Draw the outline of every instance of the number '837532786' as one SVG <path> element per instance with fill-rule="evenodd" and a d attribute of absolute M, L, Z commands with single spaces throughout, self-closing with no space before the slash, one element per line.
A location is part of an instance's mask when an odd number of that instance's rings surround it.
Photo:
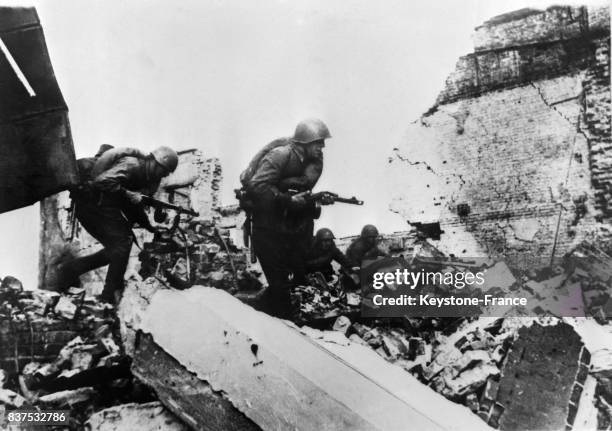
<path fill-rule="evenodd" d="M 4 417 L 0 418 L 0 423 L 6 422 L 5 423 L 17 425 L 21 424 L 42 425 L 67 425 L 69 420 L 69 410 L 46 410 L 42 411 L 38 410 L 9 410 L 4 412 Z"/>

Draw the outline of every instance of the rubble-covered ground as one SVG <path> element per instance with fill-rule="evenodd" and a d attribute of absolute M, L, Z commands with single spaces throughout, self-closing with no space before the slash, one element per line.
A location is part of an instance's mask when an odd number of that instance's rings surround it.
<path fill-rule="evenodd" d="M 42 290 L 25 290 L 19 280 L 7 275 L 0 286 L 0 408 L 5 410 L 20 409 L 70 409 L 69 425 L 57 429 L 82 429 L 92 414 L 109 407 L 129 403 L 143 403 L 155 401 L 155 394 L 132 377 L 130 369 L 130 359 L 123 350 L 118 335 L 118 323 L 113 309 L 109 305 L 98 303 L 94 298 L 85 295 L 85 289 L 71 288 L 68 293 L 63 294 Z"/>
<path fill-rule="evenodd" d="M 339 275 L 327 283 L 314 276 L 310 285 L 296 287 L 292 294 L 296 312 L 294 320 L 307 335 L 314 337 L 347 337 L 348 341 L 369 346 L 384 358 L 417 377 L 421 382 L 455 402 L 463 404 L 493 427 L 499 427 L 501 419 L 509 420 L 503 411 L 512 409 L 512 395 L 504 392 L 506 374 L 521 368 L 522 357 L 511 362 L 513 347 L 519 339 L 550 338 L 550 333 L 534 335 L 525 328 L 560 328 L 561 321 L 550 310 L 556 310 L 555 293 L 579 288 L 586 315 L 595 316 L 590 322 L 609 329 L 610 297 L 607 289 L 612 259 L 606 252 L 586 243 L 568 255 L 560 265 L 549 270 L 522 272 L 510 268 L 503 262 L 488 261 L 482 264 L 489 271 L 484 291 L 528 295 L 533 309 L 509 308 L 502 317 L 420 318 L 409 317 L 377 319 L 361 317 L 361 292 Z M 118 333 L 119 324 L 112 308 L 99 303 L 82 288 L 73 287 L 65 294 L 41 290 L 25 290 L 19 280 L 6 276 L 0 288 L 1 309 L 2 377 L 1 402 L 7 409 L 29 407 L 72 409 L 70 429 L 80 429 L 94 412 L 126 403 L 155 402 L 155 394 L 135 379 L 130 372 L 130 358 L 123 350 Z M 143 245 L 141 277 L 156 277 L 168 288 L 186 289 L 193 285 L 211 285 L 244 297 L 259 292 L 261 275 L 250 263 L 248 252 L 234 245 L 227 231 L 218 227 L 215 222 L 193 218 L 180 221 L 181 233 L 176 229 Z M 566 365 L 559 368 L 558 375 L 567 374 L 565 386 L 578 387 L 580 396 L 586 378 L 577 371 L 586 366 L 597 382 L 592 401 L 597 408 L 597 428 L 606 429 L 612 425 L 612 359 L 603 357 L 592 363 L 586 342 L 578 341 L 574 347 L 560 339 L 556 344 L 565 357 L 575 357 L 576 371 Z M 383 239 L 382 246 L 416 268 L 424 263 L 431 269 L 458 271 L 470 264 L 445 256 L 429 243 L 410 233 Z M 551 352 L 541 352 L 539 369 L 554 367 L 558 359 Z M 577 416 L 567 405 L 567 421 L 570 426 Z"/>
<path fill-rule="evenodd" d="M 556 369 L 561 400 L 563 421 L 570 425 L 585 415 L 576 411 L 588 376 L 595 379 L 595 391 L 590 400 L 596 407 L 598 429 L 608 429 L 612 423 L 612 353 L 591 360 L 588 343 L 577 336 L 574 345 L 568 341 L 575 333 L 575 322 L 564 323 L 552 313 L 558 309 L 555 293 L 579 289 L 585 314 L 593 317 L 590 323 L 609 330 L 610 298 L 607 286 L 611 277 L 612 259 L 605 251 L 585 242 L 552 269 L 524 272 L 509 267 L 502 261 L 487 261 L 481 264 L 489 273 L 484 291 L 528 295 L 532 309 L 510 308 L 501 317 L 422 318 L 408 317 L 377 319 L 361 317 L 361 292 L 339 274 L 329 282 L 313 276 L 309 285 L 296 287 L 292 294 L 295 306 L 294 322 L 309 336 L 362 344 L 370 347 L 385 359 L 412 374 L 424 384 L 455 402 L 463 404 L 491 426 L 512 430 L 511 419 L 530 406 L 519 405 L 510 388 L 527 384 L 517 377 L 523 368 L 535 375 L 544 370 Z M 27 290 L 13 277 L 5 276 L 0 289 L 1 349 L 2 385 L 0 401 L 5 408 L 70 408 L 71 415 L 70 429 L 80 429 L 94 413 L 114 406 L 123 413 L 101 413 L 102 417 L 130 417 L 142 413 L 140 408 L 118 406 L 131 403 L 141 404 L 156 401 L 155 394 L 133 377 L 130 371 L 130 358 L 121 345 L 118 322 L 113 309 L 88 296 L 86 286 L 72 288 L 64 294 L 41 290 Z M 154 277 L 169 289 L 184 289 L 194 285 L 209 285 L 232 292 L 242 299 L 257 296 L 260 291 L 262 277 L 256 266 L 251 265 L 248 251 L 234 245 L 227 229 L 220 228 L 218 222 L 196 218 L 184 218 L 164 234 L 143 245 L 140 274 L 141 278 Z M 472 264 L 442 254 L 429 242 L 411 233 L 383 237 L 382 246 L 414 268 L 424 265 L 433 270 L 458 271 Z M 518 339 L 526 346 L 520 347 L 536 358 L 535 365 L 515 348 Z M 546 339 L 554 340 L 550 350 L 542 350 Z M 99 429 L 103 429 L 99 414 L 96 418 Z M 563 358 L 571 358 L 572 364 L 563 362 Z"/>
<path fill-rule="evenodd" d="M 451 400 L 463 404 L 491 426 L 499 429 L 501 418 L 505 421 L 504 429 L 550 429 L 551 421 L 545 416 L 564 415 L 557 426 L 584 429 L 585 421 L 595 429 L 611 429 L 612 419 L 610 377 L 612 373 L 612 350 L 598 349 L 600 357 L 591 363 L 589 348 L 597 349 L 589 342 L 580 339 L 593 328 L 581 329 L 579 336 L 574 328 L 584 321 L 606 329 L 599 334 L 606 336 L 597 342 L 612 346 L 611 303 L 609 284 L 612 274 L 612 257 L 592 244 L 584 243 L 563 258 L 557 266 L 539 271 L 520 271 L 509 267 L 502 261 L 484 262 L 482 269 L 487 271 L 486 283 L 482 289 L 485 293 L 502 293 L 507 296 L 520 295 L 529 298 L 530 308 L 510 307 L 498 317 L 420 318 L 409 317 L 378 319 L 363 318 L 359 312 L 360 292 L 342 289 L 343 284 L 335 278 L 326 290 L 319 285 L 297 287 L 293 296 L 298 303 L 297 322 L 344 334 L 350 341 L 368 346 L 388 361 L 400 366 L 437 392 Z M 403 250 L 394 250 L 396 255 L 401 254 L 418 271 L 420 261 L 426 261 L 428 268 L 446 272 L 462 270 L 469 263 L 444 256 L 427 242 L 415 241 Z M 592 403 L 596 406 L 597 417 L 575 419 L 588 375 L 596 380 L 595 394 L 590 394 L 582 406 Z M 562 307 L 558 299 L 577 290 L 581 299 L 571 315 L 592 317 L 557 318 Z M 308 330 L 304 332 L 315 337 L 339 342 L 334 333 Z M 543 406 L 530 399 L 531 405 L 522 403 L 522 397 L 530 398 L 529 391 L 536 391 Z M 540 393 L 534 384 L 540 377 L 542 386 L 549 383 L 551 394 Z M 530 381 L 522 381 L 518 374 L 528 372 Z M 444 286 L 434 286 L 431 292 L 442 293 Z M 556 379 L 549 378 L 553 368 Z M 470 296 L 471 292 L 467 289 L 463 294 Z M 556 400 L 552 392 L 560 394 Z"/>

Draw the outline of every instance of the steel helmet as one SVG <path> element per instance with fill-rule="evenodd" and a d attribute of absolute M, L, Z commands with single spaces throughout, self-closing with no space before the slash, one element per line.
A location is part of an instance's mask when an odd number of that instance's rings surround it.
<path fill-rule="evenodd" d="M 365 238 L 372 237 L 378 237 L 379 233 L 377 229 L 374 225 L 365 225 L 362 229 L 361 233 L 361 237 Z"/>
<path fill-rule="evenodd" d="M 315 238 L 317 241 L 330 240 L 331 240 L 335 239 L 335 237 L 330 229 L 326 228 L 320 228 L 316 233 Z"/>
<path fill-rule="evenodd" d="M 329 130 L 325 123 L 318 119 L 313 119 L 302 120 L 296 127 L 294 135 L 292 139 L 295 142 L 305 144 L 326 139 L 331 138 Z"/>
<path fill-rule="evenodd" d="M 178 164 L 178 156 L 177 152 L 173 149 L 169 147 L 165 146 L 161 146 L 152 151 L 152 155 L 156 161 L 170 172 L 174 172 Z"/>

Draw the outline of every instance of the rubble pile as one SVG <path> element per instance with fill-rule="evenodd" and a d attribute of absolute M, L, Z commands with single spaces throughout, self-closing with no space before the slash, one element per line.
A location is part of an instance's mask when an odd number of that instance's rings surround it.
<path fill-rule="evenodd" d="M 181 219 L 176 215 L 165 231 L 155 235 L 152 241 L 145 242 L 139 256 L 141 267 L 139 274 L 145 279 L 151 276 L 160 277 L 166 280 L 170 286 L 183 290 L 193 285 L 206 285 L 234 292 L 258 290 L 262 285 L 259 280 L 260 274 L 248 267 L 248 254 L 234 245 L 230 237 L 229 229 L 219 227 L 218 220 L 195 217 Z"/>
<path fill-rule="evenodd" d="M 312 281 L 314 285 L 297 286 L 293 289 L 291 294 L 293 303 L 297 305 L 295 307 L 296 313 L 293 320 L 297 323 L 306 322 L 311 325 L 317 322 L 329 322 L 334 320 L 339 316 L 351 316 L 360 314 L 361 295 L 357 292 L 347 291 L 343 288 L 339 278 L 336 277 L 328 283 L 321 277 L 314 276 Z"/>
<path fill-rule="evenodd" d="M 494 428 L 500 428 L 500 421 L 505 421 L 501 429 L 514 429 L 508 424 L 519 423 L 516 412 L 527 407 L 517 402 L 512 387 L 522 385 L 524 391 L 533 390 L 533 382 L 513 381 L 528 368 L 530 376 L 546 375 L 541 386 L 564 387 L 554 398 L 564 407 L 562 425 L 572 426 L 589 367 L 590 355 L 571 326 L 563 323 L 561 317 L 574 316 L 594 316 L 599 324 L 608 327 L 611 317 L 609 284 L 612 279 L 612 258 L 592 244 L 583 243 L 552 267 L 536 271 L 523 271 L 508 267 L 504 261 L 484 262 L 477 268 L 487 272 L 486 283 L 477 289 L 464 289 L 463 294 L 486 293 L 528 297 L 528 307 L 514 306 L 484 315 L 496 317 L 440 317 L 364 318 L 360 312 L 360 304 L 369 301 L 357 292 L 345 290 L 336 278 L 328 284 L 328 289 L 318 280 L 311 285 L 296 287 L 292 295 L 299 308 L 295 323 L 340 332 L 352 342 L 368 346 L 388 361 L 403 368 L 429 387 L 451 400 L 463 404 Z M 475 264 L 446 257 L 430 245 L 423 247 L 413 243 L 409 250 L 400 250 L 408 267 L 419 268 L 423 266 L 443 272 L 465 270 Z M 608 361 L 607 372 L 590 371 L 597 379 L 597 396 L 589 401 L 597 406 L 600 424 L 604 429 L 610 422 L 610 373 L 612 362 Z M 431 292 L 439 293 L 445 286 L 428 286 Z M 548 374 L 557 367 L 552 383 L 543 383 L 551 378 Z M 529 425 L 543 427 L 546 420 L 539 422 L 535 420 Z M 503 403 L 497 398 L 501 386 Z M 510 409 L 508 415 L 504 416 L 504 409 Z M 561 386 L 557 380 L 566 379 Z M 535 410 L 533 415 L 537 420 L 538 414 Z M 576 338 L 574 346 L 569 342 Z"/>
<path fill-rule="evenodd" d="M 155 399 L 151 391 L 133 378 L 130 369 L 130 360 L 123 351 L 116 333 L 117 322 L 112 308 L 107 304 L 102 304 L 85 294 L 85 289 L 72 288 L 65 294 L 42 290 L 26 290 L 15 277 L 5 276 L 0 287 L 0 405 L 7 410 L 17 408 L 70 409 L 70 429 L 80 429 L 92 413 L 107 407 L 127 402 L 147 402 Z"/>
<path fill-rule="evenodd" d="M 353 342 L 369 346 L 385 359 L 403 368 L 424 383 L 450 400 L 462 403 L 477 413 L 482 405 L 491 407 L 495 399 L 490 394 L 499 383 L 500 371 L 505 357 L 517 335 L 518 325 L 512 319 L 492 318 L 411 318 L 380 320 L 364 323 L 355 322 L 351 324 L 345 316 L 341 316 L 336 321 L 332 329 L 341 331 Z"/>
<path fill-rule="evenodd" d="M 25 290 L 19 280 L 10 276 L 5 276 L 0 287 L 0 343 L 3 347 L 0 351 L 0 367 L 7 371 L 14 372 L 20 369 L 28 362 L 36 361 L 43 362 L 53 359 L 67 342 L 78 336 L 95 331 L 101 327 L 112 323 L 112 309 L 109 305 L 101 304 L 92 297 L 86 296 L 84 289 L 71 288 L 66 294 L 61 295 L 55 292 L 43 290 Z"/>

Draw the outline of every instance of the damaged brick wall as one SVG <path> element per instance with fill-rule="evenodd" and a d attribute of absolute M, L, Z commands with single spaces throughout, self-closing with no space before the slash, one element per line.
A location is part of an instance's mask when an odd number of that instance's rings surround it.
<path fill-rule="evenodd" d="M 592 183 L 595 190 L 595 205 L 598 217 L 608 222 L 612 219 L 612 206 L 608 203 L 612 201 L 612 160 L 610 78 L 610 37 L 596 41 L 595 52 L 595 63 L 586 71 L 584 85 L 584 100 L 583 111 L 584 133 L 589 139 L 590 148 L 589 159 L 592 177 Z"/>
<path fill-rule="evenodd" d="M 220 206 L 220 186 L 222 179 L 222 170 L 220 162 L 217 158 L 205 158 L 200 150 L 186 150 L 179 153 L 179 166 L 173 174 L 163 180 L 155 198 L 193 209 L 200 213 L 200 218 L 213 220 L 220 217 L 217 211 Z M 66 253 L 67 245 L 71 243 L 71 253 L 86 254 L 94 252 L 102 246 L 84 230 L 72 216 L 68 192 L 63 192 L 45 199 L 41 203 L 41 226 L 39 268 L 39 288 L 45 288 L 45 283 L 52 275 L 54 265 L 59 255 Z M 101 291 L 106 273 L 106 267 L 81 275 L 82 284 L 87 287 L 90 293 L 96 294 Z M 133 246 L 126 276 L 139 270 L 140 262 L 138 258 L 139 247 Z M 136 229 L 135 232 L 139 245 L 151 240 L 152 234 L 142 229 Z"/>
<path fill-rule="evenodd" d="M 523 10 L 492 19 L 475 30 L 475 52 L 459 59 L 455 70 L 448 79 L 433 108 L 410 126 L 405 141 L 395 149 L 389 160 L 392 183 L 398 192 L 391 203 L 391 209 L 405 217 L 413 225 L 439 223 L 443 232 L 439 246 L 442 250 L 465 256 L 488 255 L 507 259 L 511 264 L 525 266 L 545 265 L 594 232 L 600 221 L 610 221 L 610 212 L 606 204 L 612 185 L 612 160 L 606 152 L 610 145 L 609 10 L 604 7 L 552 7 L 545 11 Z"/>

